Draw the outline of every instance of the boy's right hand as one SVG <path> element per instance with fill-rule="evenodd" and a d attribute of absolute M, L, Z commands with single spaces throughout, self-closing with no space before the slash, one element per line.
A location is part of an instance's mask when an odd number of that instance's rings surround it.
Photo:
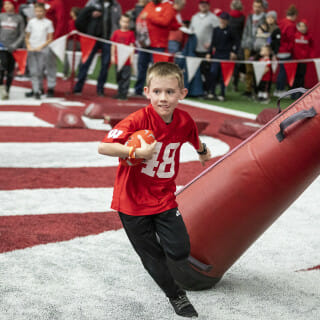
<path fill-rule="evenodd" d="M 152 143 L 151 144 L 147 144 L 145 140 L 139 135 L 138 134 L 138 138 L 140 141 L 141 146 L 140 148 L 136 148 L 135 153 L 137 158 L 142 158 L 146 160 L 148 160 L 152 159 L 153 155 L 157 152 L 155 147 L 156 147 L 157 142 L 156 140 Z"/>

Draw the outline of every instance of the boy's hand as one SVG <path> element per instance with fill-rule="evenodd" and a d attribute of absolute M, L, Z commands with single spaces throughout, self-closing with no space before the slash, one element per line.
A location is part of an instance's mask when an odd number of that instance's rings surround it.
<path fill-rule="evenodd" d="M 204 167 L 205 163 L 205 162 L 209 161 L 211 158 L 211 153 L 209 149 L 207 149 L 207 153 L 203 155 L 199 155 L 199 160 Z"/>
<path fill-rule="evenodd" d="M 111 62 L 110 60 L 111 64 L 116 64 L 116 61 L 115 56 L 111 56 Z"/>
<path fill-rule="evenodd" d="M 145 140 L 139 135 L 138 134 L 138 138 L 140 141 L 141 147 L 136 149 L 135 152 L 137 158 L 142 158 L 148 160 L 150 160 L 157 151 L 156 151 L 155 147 L 157 142 L 156 140 L 152 143 L 151 144 L 147 144 Z"/>

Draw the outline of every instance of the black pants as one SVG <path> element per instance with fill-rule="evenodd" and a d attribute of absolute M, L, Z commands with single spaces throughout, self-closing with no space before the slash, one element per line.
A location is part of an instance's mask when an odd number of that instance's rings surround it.
<path fill-rule="evenodd" d="M 118 94 L 126 97 L 128 93 L 130 83 L 131 71 L 131 66 L 129 65 L 124 65 L 119 72 L 118 70 L 116 76 L 118 87 Z"/>
<path fill-rule="evenodd" d="M 13 57 L 12 53 L 2 50 L 4 51 L 0 51 L 0 85 L 2 85 L 4 80 L 5 75 L 6 77 L 6 88 L 7 92 L 9 92 L 13 79 L 14 75 L 14 71 L 15 61 Z"/>
<path fill-rule="evenodd" d="M 175 297 L 182 291 L 176 283 L 169 271 L 167 264 L 167 258 L 171 259 L 178 263 L 185 263 L 190 253 L 190 243 L 186 228 L 178 210 L 175 208 L 155 215 L 145 216 L 131 216 L 118 212 L 127 235 L 136 252 L 140 257 L 145 268 L 158 285 L 165 293 L 168 298 Z M 160 240 L 157 239 L 157 234 Z"/>
<path fill-rule="evenodd" d="M 200 71 L 202 79 L 203 85 L 203 89 L 206 95 L 208 93 L 210 89 L 211 79 L 210 71 L 211 67 L 211 63 L 203 59 L 200 65 Z M 196 56 L 199 57 L 203 58 L 206 56 L 207 52 L 195 52 Z"/>

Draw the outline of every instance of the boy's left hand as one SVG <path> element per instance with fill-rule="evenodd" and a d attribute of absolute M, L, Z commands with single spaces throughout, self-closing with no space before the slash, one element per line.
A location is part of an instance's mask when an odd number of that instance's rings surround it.
<path fill-rule="evenodd" d="M 205 162 L 209 161 L 211 158 L 211 153 L 209 149 L 207 149 L 207 153 L 202 155 L 199 155 L 199 160 L 204 167 L 205 163 Z"/>

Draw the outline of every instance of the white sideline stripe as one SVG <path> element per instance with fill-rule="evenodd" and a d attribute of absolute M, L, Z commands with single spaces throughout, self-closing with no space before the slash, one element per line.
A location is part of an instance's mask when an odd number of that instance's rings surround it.
<path fill-rule="evenodd" d="M 4 112 L 0 112 L 0 126 L 21 127 L 54 127 L 54 125 L 45 121 L 34 116 L 34 113 L 30 112 L 24 112 L 6 111 L 2 111 Z"/>
<path fill-rule="evenodd" d="M 0 112 L 0 126 L 27 127 L 55 127 L 54 125 L 37 117 L 31 112 L 8 111 Z M 103 130 L 108 131 L 112 128 L 109 124 L 105 124 L 102 119 L 92 119 L 85 116 L 81 117 L 87 128 L 97 130 Z"/>
<path fill-rule="evenodd" d="M 30 91 L 32 89 L 15 86 L 12 86 L 10 91 L 10 95 L 8 100 L 0 100 L 0 106 L 3 105 L 8 105 L 31 106 L 39 106 L 43 103 L 57 103 L 61 104 L 65 106 L 85 106 L 85 104 L 78 101 L 67 101 L 63 98 L 58 97 L 48 98 L 44 95 L 43 94 L 41 100 L 39 100 L 32 98 L 27 98 L 25 97 L 25 93 Z"/>
<path fill-rule="evenodd" d="M 0 191 L 0 216 L 32 215 L 55 214 L 64 214 L 73 213 L 78 214 L 90 212 L 101 212 L 114 211 L 110 208 L 113 192 L 113 188 L 55 188 L 51 189 L 28 189 L 18 190 Z M 178 186 L 177 189 L 183 188 L 182 186 Z"/>
<path fill-rule="evenodd" d="M 64 168 L 87 167 L 114 167 L 118 166 L 118 158 L 109 157 L 98 154 L 98 146 L 99 142 L 63 142 L 29 143 L 0 143 L 0 167 L 45 168 Z M 206 143 L 211 152 L 213 157 L 222 155 L 229 151 L 229 145 L 217 139 L 208 136 L 204 136 L 200 139 Z M 181 152 L 180 162 L 198 161 L 198 155 L 194 149 L 189 143 L 183 145 Z M 17 149 L 19 152 L 17 157 Z"/>
<path fill-rule="evenodd" d="M 225 108 L 218 106 L 212 105 L 194 101 L 192 100 L 187 99 L 180 102 L 183 104 L 208 110 L 220 113 L 227 114 L 240 117 L 246 118 L 254 120 L 256 119 L 256 115 L 254 114 L 249 113 L 241 111 L 230 109 Z"/>
<path fill-rule="evenodd" d="M 0 191 L 0 199 L 1 207 L 0 216 L 25 215 L 71 213 L 102 212 L 110 211 L 110 206 L 112 198 L 113 188 L 59 188 L 55 189 L 30 189 L 3 191 Z"/>

